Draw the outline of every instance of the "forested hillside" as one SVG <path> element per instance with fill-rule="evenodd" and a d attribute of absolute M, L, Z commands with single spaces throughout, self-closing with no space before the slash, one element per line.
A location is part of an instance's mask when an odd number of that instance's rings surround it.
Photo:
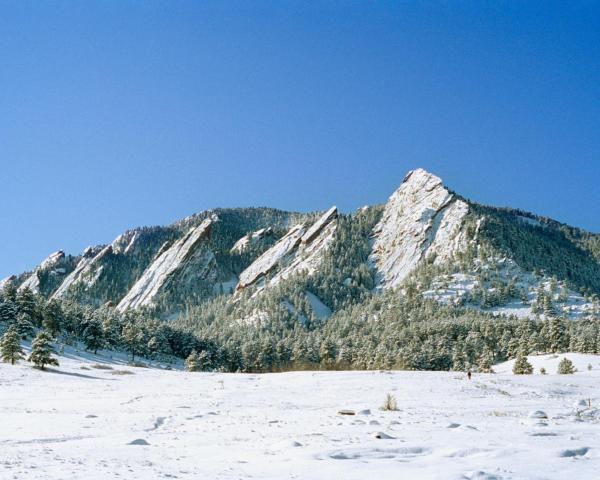
<path fill-rule="evenodd" d="M 600 236 L 519 210 L 483 206 L 467 200 L 445 187 L 439 178 L 420 169 L 409 173 L 387 203 L 344 214 L 333 207 L 324 212 L 296 213 L 267 208 L 217 209 L 199 213 L 168 226 L 135 228 L 122 234 L 109 245 L 92 246 L 76 257 L 58 250 L 33 270 L 1 281 L 0 331 L 15 330 L 25 339 L 41 330 L 46 330 L 59 346 L 82 342 L 90 349 L 108 348 L 128 351 L 132 357 L 191 358 L 198 369 L 236 371 L 264 371 L 311 368 L 489 369 L 493 363 L 523 353 L 569 350 L 591 353 L 600 352 Z"/>

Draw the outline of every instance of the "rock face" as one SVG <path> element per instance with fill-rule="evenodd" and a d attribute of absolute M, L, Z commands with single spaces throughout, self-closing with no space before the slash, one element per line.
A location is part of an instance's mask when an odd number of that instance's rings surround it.
<path fill-rule="evenodd" d="M 6 285 L 10 283 L 14 283 L 17 277 L 15 275 L 11 275 L 11 276 L 5 278 L 1 280 L 0 281 L 0 291 L 2 291 Z"/>
<path fill-rule="evenodd" d="M 39 293 L 40 289 L 40 280 L 38 274 L 45 271 L 50 271 L 50 274 L 61 275 L 59 274 L 64 274 L 64 269 L 62 270 L 58 267 L 65 257 L 65 253 L 59 250 L 59 251 L 53 253 L 46 258 L 34 271 L 19 287 L 19 291 L 28 288 L 35 293 Z"/>
<path fill-rule="evenodd" d="M 218 219 L 213 216 L 206 219 L 199 225 L 190 229 L 185 235 L 170 246 L 164 245 L 159 252 L 155 259 L 118 305 L 117 309 L 122 312 L 127 310 L 152 305 L 157 295 L 163 291 L 168 284 L 176 279 L 183 282 L 190 278 L 208 278 L 215 275 L 215 258 L 211 250 L 200 248 L 210 236 L 211 226 Z"/>
<path fill-rule="evenodd" d="M 133 249 L 140 238 L 140 232 L 138 228 L 133 230 L 129 230 L 120 235 L 113 241 L 111 245 L 113 253 L 118 254 L 127 254 Z"/>
<path fill-rule="evenodd" d="M 94 266 L 99 260 L 112 251 L 112 247 L 110 246 L 101 246 L 87 247 L 82 254 L 81 258 L 75 268 L 64 280 L 59 287 L 54 293 L 51 298 L 58 299 L 64 297 L 72 286 L 81 282 L 86 282 L 88 285 L 93 283 L 100 273 L 100 270 L 94 272 Z"/>
<path fill-rule="evenodd" d="M 237 289 L 242 289 L 256 282 L 259 278 L 263 277 L 277 266 L 282 259 L 295 250 L 301 240 L 302 236 L 305 232 L 305 228 L 302 223 L 291 228 L 286 235 L 279 240 L 275 245 L 265 252 L 240 274 Z"/>
<path fill-rule="evenodd" d="M 269 227 L 270 228 L 263 228 L 241 238 L 234 244 L 230 251 L 232 253 L 241 253 L 247 249 L 251 245 L 259 242 L 265 238 L 273 234 L 273 229 Z"/>
<path fill-rule="evenodd" d="M 454 253 L 466 248 L 467 240 L 460 227 L 468 211 L 467 203 L 457 198 L 443 186 L 441 179 L 421 169 L 417 169 L 408 173 L 400 187 L 390 198 L 385 207 L 381 220 L 376 226 L 373 233 L 374 241 L 370 258 L 376 269 L 376 283 L 379 288 L 391 288 L 400 284 L 419 262 L 431 255 L 435 256 L 434 263 L 441 263 L 450 259 Z"/>
<path fill-rule="evenodd" d="M 308 275 L 313 274 L 320 262 L 324 253 L 333 239 L 337 224 L 338 211 L 335 205 L 325 213 L 311 226 L 307 228 L 303 223 L 293 227 L 272 247 L 264 253 L 245 270 L 240 274 L 239 281 L 235 292 L 239 292 L 251 285 L 258 285 L 262 287 L 274 285 L 298 271 L 306 271 Z M 266 284 L 265 277 L 272 272 L 276 272 Z"/>

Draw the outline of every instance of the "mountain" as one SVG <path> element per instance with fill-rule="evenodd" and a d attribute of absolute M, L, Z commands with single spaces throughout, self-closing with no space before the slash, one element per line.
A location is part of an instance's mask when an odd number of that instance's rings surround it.
<path fill-rule="evenodd" d="M 83 303 L 100 305 L 110 301 L 120 311 L 149 307 L 171 314 L 191 305 L 198 305 L 220 294 L 233 293 L 232 303 L 252 298 L 284 281 L 301 279 L 319 290 L 327 290 L 322 277 L 331 274 L 327 281 L 336 292 L 324 291 L 321 299 L 314 291 L 310 298 L 334 311 L 342 305 L 360 300 L 364 293 L 411 286 L 427 297 L 499 313 L 504 312 L 524 316 L 542 312 L 545 295 L 550 296 L 553 306 L 572 319 L 596 312 L 589 296 L 600 293 L 600 236 L 522 211 L 482 206 L 461 197 L 444 186 L 440 178 L 422 169 L 410 171 L 384 206 L 366 207 L 351 215 L 340 215 L 335 207 L 322 214 L 301 214 L 268 209 L 222 209 L 203 212 L 166 227 L 137 228 L 123 233 L 110 244 L 88 247 L 80 256 L 68 256 L 62 251 L 54 252 L 29 274 L 22 274 L 12 280 L 16 285 L 55 299 L 71 298 Z M 359 243 L 363 258 L 348 258 Z M 352 238 L 358 228 L 360 235 Z"/>
<path fill-rule="evenodd" d="M 33 272 L 23 273 L 1 281 L 15 287 L 18 292 L 29 290 L 48 300 L 132 318 L 168 321 L 169 327 L 187 332 L 245 356 L 233 343 L 246 344 L 257 331 L 270 340 L 258 349 L 253 362 L 283 339 L 295 339 L 299 352 L 286 352 L 287 358 L 322 358 L 324 336 L 332 336 L 336 355 L 340 355 L 340 330 L 346 337 L 345 351 L 357 353 L 359 342 L 371 342 L 375 351 L 395 339 L 380 355 L 408 348 L 398 336 L 441 319 L 459 319 L 466 335 L 482 328 L 480 335 L 490 335 L 489 322 L 496 318 L 511 326 L 500 348 L 502 357 L 518 348 L 509 341 L 520 318 L 539 323 L 551 319 L 596 321 L 600 311 L 600 235 L 516 209 L 482 206 L 445 187 L 441 179 L 422 169 L 411 170 L 385 204 L 365 207 L 347 215 L 332 207 L 325 212 L 299 213 L 266 208 L 217 209 L 202 212 L 168 226 L 136 228 L 123 233 L 109 245 L 90 246 L 80 255 L 67 255 L 61 250 L 49 256 Z M 425 355 L 417 345 L 434 340 L 426 336 L 415 339 L 411 332 L 411 356 L 401 361 L 413 365 L 413 355 Z M 456 354 L 447 353 L 443 360 L 421 360 L 434 368 L 456 364 Z M 320 342 L 316 354 L 308 347 L 318 333 Z M 432 351 L 458 348 L 454 345 L 431 346 Z M 546 337 L 548 328 L 540 326 L 536 336 Z M 234 369 L 237 360 L 228 359 L 228 368 Z M 478 343 L 474 350 L 481 353 L 485 347 Z M 587 343 L 600 344 L 600 335 Z M 486 349 L 495 350 L 498 346 L 487 343 Z M 354 335 L 369 335 L 365 338 L 350 339 Z M 385 341 L 374 340 L 385 332 Z M 348 353 L 352 366 L 358 361 Z M 579 329 L 582 324 L 562 328 Z"/>

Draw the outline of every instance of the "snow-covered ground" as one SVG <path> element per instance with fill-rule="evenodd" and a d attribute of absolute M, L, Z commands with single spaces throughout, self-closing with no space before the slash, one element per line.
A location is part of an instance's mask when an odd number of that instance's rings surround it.
<path fill-rule="evenodd" d="M 142 368 L 113 363 L 99 369 L 94 358 L 60 357 L 61 366 L 44 373 L 29 366 L 0 364 L 0 479 L 7 479 L 248 479 L 549 479 L 596 479 L 600 468 L 600 413 L 594 408 L 600 405 L 600 356 L 568 354 L 580 371 L 573 375 L 554 375 L 558 359 L 548 356 L 530 359 L 536 368 L 534 376 L 515 376 L 509 373 L 475 374 L 470 382 L 463 374 L 450 372 L 299 372 L 267 375 L 199 373 Z M 388 392 L 396 396 L 399 411 L 389 412 L 378 410 Z M 509 363 L 494 367 L 499 372 L 510 372 Z M 352 409 L 356 415 L 340 415 L 342 409 Z M 536 374 L 545 365 L 549 375 Z"/>

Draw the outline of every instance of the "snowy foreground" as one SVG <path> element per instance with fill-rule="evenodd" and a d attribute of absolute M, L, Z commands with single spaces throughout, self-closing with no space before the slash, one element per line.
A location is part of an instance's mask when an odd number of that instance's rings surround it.
<path fill-rule="evenodd" d="M 300 372 L 268 375 L 191 373 L 110 364 L 111 370 L 94 368 L 96 360 L 60 357 L 61 365 L 52 372 L 40 372 L 27 365 L 0 365 L 0 479 L 151 479 L 168 478 L 193 479 L 438 479 L 597 479 L 600 473 L 600 399 L 600 356 L 568 354 L 580 371 L 573 376 L 554 375 L 559 358 L 533 357 L 536 375 L 519 377 L 508 373 L 476 374 L 471 382 L 459 373 L 419 372 Z M 399 412 L 378 410 L 388 392 L 397 396 Z M 357 415 L 339 415 L 341 409 L 352 409 Z M 510 371 L 510 363 L 496 367 L 497 371 Z M 537 374 L 543 364 L 551 375 Z"/>

